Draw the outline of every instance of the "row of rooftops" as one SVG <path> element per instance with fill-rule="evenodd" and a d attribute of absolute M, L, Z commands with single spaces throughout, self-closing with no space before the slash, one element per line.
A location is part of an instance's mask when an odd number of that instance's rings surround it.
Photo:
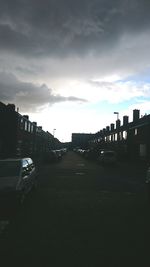
<path fill-rule="evenodd" d="M 6 112 L 13 112 L 17 114 L 17 115 L 25 120 L 29 123 L 31 123 L 35 127 L 37 128 L 37 132 L 39 133 L 41 132 L 45 132 L 42 130 L 42 126 L 38 126 L 37 123 L 38 122 L 32 122 L 29 120 L 29 116 L 27 115 L 21 115 L 19 112 L 19 108 L 16 109 L 15 105 L 13 104 L 9 104 L 11 103 L 7 104 L 7 105 L 1 102 L 0 103 L 0 110 Z M 47 131 L 46 133 L 52 136 L 53 136 L 52 134 Z"/>
<path fill-rule="evenodd" d="M 112 123 L 111 122 L 110 126 L 106 126 L 106 128 L 104 128 L 98 132 L 97 131 L 96 135 L 102 132 L 111 132 L 119 130 L 125 130 L 129 128 L 131 129 L 134 128 L 142 127 L 142 126 L 150 124 L 150 115 L 145 115 L 140 117 L 140 110 L 136 109 L 134 109 L 133 112 L 133 121 L 131 122 L 129 122 L 129 116 L 123 116 L 123 122 L 122 126 L 121 123 L 120 119 L 118 119 L 116 120 L 116 124 Z"/>
<path fill-rule="evenodd" d="M 150 115 L 145 115 L 140 117 L 140 110 L 138 109 L 134 109 L 133 112 L 133 121 L 131 122 L 129 122 L 129 116 L 126 116 L 128 115 L 123 116 L 123 122 L 122 126 L 121 123 L 120 119 L 117 119 L 116 121 L 116 125 L 113 123 L 110 124 L 110 126 L 107 126 L 101 130 L 99 131 L 107 132 L 111 131 L 111 132 L 116 130 L 119 129 L 121 128 L 119 127 L 125 128 L 129 127 L 132 128 L 139 127 L 143 126 L 147 124 L 150 124 Z M 19 111 L 18 107 L 16 112 L 16 108 L 14 104 L 9 104 L 5 105 L 4 103 L 0 102 L 0 108 L 6 111 L 15 112 L 17 113 L 21 116 L 25 119 L 29 121 L 29 116 L 27 115 L 22 115 L 19 113 L 18 113 Z M 42 131 L 42 126 L 37 126 L 37 122 L 32 122 L 34 125 L 38 127 L 39 131 Z M 96 134 L 99 133 L 98 131 Z"/>

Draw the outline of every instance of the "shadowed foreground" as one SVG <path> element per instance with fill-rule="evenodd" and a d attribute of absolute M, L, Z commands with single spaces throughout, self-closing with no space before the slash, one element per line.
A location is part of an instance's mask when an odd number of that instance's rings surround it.
<path fill-rule="evenodd" d="M 29 196 L 22 208 L 8 218 L 9 224 L 1 235 L 0 243 L 1 247 L 1 258 L 2 266 L 73 266 L 112 266 L 116 267 L 127 266 L 140 266 L 145 267 L 150 266 L 149 253 L 150 228 L 149 209 L 146 197 L 144 193 L 144 178 L 145 170 L 121 164 L 113 168 L 105 168 L 94 162 L 86 161 L 78 155 L 69 152 L 60 163 L 40 166 L 38 189 Z"/>

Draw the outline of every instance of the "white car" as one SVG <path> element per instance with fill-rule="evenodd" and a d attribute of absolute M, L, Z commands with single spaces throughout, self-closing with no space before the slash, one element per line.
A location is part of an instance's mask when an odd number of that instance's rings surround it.
<path fill-rule="evenodd" d="M 24 158 L 14 159 L 15 158 L 11 159 L 0 160 L 0 198 L 1 202 L 0 203 L 3 204 L 6 202 L 21 203 L 23 202 L 25 197 L 34 186 L 36 186 L 37 182 L 37 174 L 35 166 L 32 159 L 30 158 Z"/>

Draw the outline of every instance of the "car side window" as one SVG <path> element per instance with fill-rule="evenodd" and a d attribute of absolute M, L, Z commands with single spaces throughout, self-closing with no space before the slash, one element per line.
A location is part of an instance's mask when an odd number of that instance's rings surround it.
<path fill-rule="evenodd" d="M 29 165 L 30 167 L 29 166 L 30 170 L 32 170 L 36 167 L 35 166 L 33 161 L 30 157 L 29 159 L 27 159 L 29 163 Z"/>
<path fill-rule="evenodd" d="M 23 165 L 22 163 L 23 168 L 27 168 L 28 167 L 28 163 L 27 160 L 23 160 Z"/>

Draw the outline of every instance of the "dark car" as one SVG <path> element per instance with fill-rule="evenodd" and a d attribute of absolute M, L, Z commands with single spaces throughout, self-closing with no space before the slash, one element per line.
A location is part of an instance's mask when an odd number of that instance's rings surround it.
<path fill-rule="evenodd" d="M 31 158 L 21 158 L 17 159 L 10 159 L 0 160 L 0 204 L 5 204 L 5 202 L 10 203 L 21 203 L 23 202 L 25 197 L 31 190 L 31 189 L 37 185 L 37 174 L 34 162 Z"/>
<path fill-rule="evenodd" d="M 112 165 L 116 164 L 117 160 L 117 159 L 115 151 L 109 150 L 101 150 L 99 155 L 98 158 L 98 162 L 102 164 L 111 165 Z"/>
<path fill-rule="evenodd" d="M 63 154 L 61 149 L 57 149 L 55 150 L 54 150 L 56 154 L 57 159 L 58 161 L 62 159 L 62 154 Z"/>
<path fill-rule="evenodd" d="M 57 154 L 56 150 L 52 150 L 45 152 L 45 153 L 43 157 L 43 163 L 50 164 L 48 163 L 53 163 L 58 161 L 58 152 Z"/>

